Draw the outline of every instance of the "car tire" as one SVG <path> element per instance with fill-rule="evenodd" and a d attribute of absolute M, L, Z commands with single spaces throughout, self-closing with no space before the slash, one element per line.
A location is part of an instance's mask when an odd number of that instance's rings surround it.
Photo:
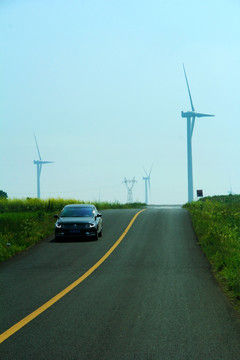
<path fill-rule="evenodd" d="M 102 237 L 102 228 L 98 235 L 100 237 Z"/>
<path fill-rule="evenodd" d="M 94 237 L 94 241 L 95 239 L 97 242 L 99 235 L 97 231 L 96 232 Z"/>

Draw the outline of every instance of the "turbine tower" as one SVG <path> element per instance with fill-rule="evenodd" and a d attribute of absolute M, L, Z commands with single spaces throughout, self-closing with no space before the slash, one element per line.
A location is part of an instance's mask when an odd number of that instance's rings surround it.
<path fill-rule="evenodd" d="M 125 183 L 126 186 L 128 191 L 127 194 L 127 203 L 131 203 L 133 202 L 133 198 L 132 191 L 134 185 L 137 181 L 136 182 L 135 177 L 131 180 L 127 180 L 125 176 L 123 183 Z"/>
<path fill-rule="evenodd" d="M 35 141 L 39 157 L 39 160 L 34 160 L 34 164 L 38 165 L 37 166 L 37 198 L 40 199 L 40 177 L 42 168 L 42 164 L 53 163 L 53 161 L 43 161 L 41 158 L 41 157 L 37 141 L 35 134 L 34 135 Z"/>
<path fill-rule="evenodd" d="M 190 90 L 184 65 L 183 63 L 183 68 L 189 95 L 191 107 L 192 111 L 184 112 L 182 110 L 181 115 L 182 117 L 187 119 L 187 150 L 188 182 L 188 202 L 194 201 L 193 200 L 193 180 L 192 161 L 192 136 L 196 117 L 211 117 L 215 115 L 212 115 L 200 113 L 195 112 L 195 110 L 193 104 Z"/>
<path fill-rule="evenodd" d="M 145 203 L 148 204 L 148 189 L 150 194 L 151 189 L 150 188 L 150 177 L 152 169 L 152 166 L 151 169 L 148 175 L 145 169 L 144 169 L 146 176 L 142 178 L 145 182 Z"/>

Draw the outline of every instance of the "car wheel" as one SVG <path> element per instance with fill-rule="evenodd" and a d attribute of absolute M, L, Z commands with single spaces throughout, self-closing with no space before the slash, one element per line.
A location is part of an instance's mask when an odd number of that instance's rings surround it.
<path fill-rule="evenodd" d="M 97 231 L 96 232 L 94 237 L 94 241 L 95 239 L 97 242 L 98 238 L 99 235 Z"/>
<path fill-rule="evenodd" d="M 102 228 L 98 235 L 100 237 L 102 237 Z"/>

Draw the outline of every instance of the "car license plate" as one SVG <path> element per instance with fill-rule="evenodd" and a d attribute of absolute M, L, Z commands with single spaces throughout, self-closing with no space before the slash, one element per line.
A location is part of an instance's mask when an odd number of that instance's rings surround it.
<path fill-rule="evenodd" d="M 69 231 L 71 232 L 69 233 L 76 234 L 80 233 L 80 230 L 78 229 L 74 229 Z"/>

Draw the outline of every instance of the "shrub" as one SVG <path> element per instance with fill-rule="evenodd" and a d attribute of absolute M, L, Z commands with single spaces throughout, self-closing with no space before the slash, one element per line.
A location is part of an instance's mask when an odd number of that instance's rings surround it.
<path fill-rule="evenodd" d="M 7 193 L 1 190 L 0 191 L 0 199 L 7 199 L 8 197 Z"/>

